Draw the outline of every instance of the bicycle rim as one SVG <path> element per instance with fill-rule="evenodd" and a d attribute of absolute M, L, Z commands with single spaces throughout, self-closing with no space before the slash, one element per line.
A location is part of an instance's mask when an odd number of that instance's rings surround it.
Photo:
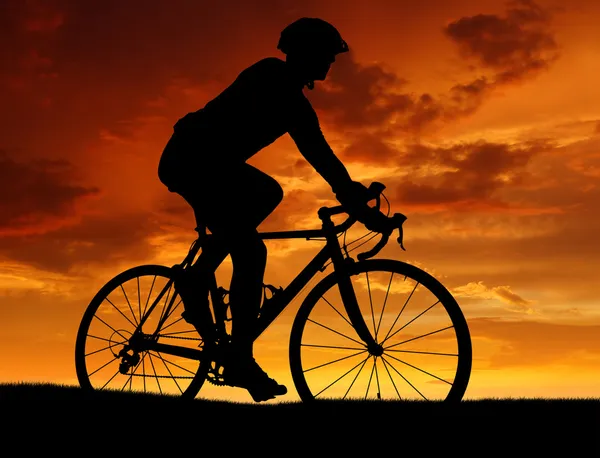
<path fill-rule="evenodd" d="M 351 324 L 340 298 L 335 272 L 325 278 L 308 294 L 294 321 L 290 338 L 290 363 L 292 376 L 300 398 L 304 401 L 319 399 L 377 400 L 460 401 L 464 395 L 470 376 L 472 360 L 471 340 L 466 320 L 456 301 L 447 289 L 431 275 L 415 266 L 394 260 L 377 259 L 355 263 L 351 270 L 351 278 L 362 314 L 369 329 L 380 347 L 380 352 L 369 352 Z"/>
<path fill-rule="evenodd" d="M 139 350 L 127 348 L 136 329 L 140 329 L 141 319 L 145 318 L 141 329 L 147 336 L 156 332 L 157 342 L 197 349 L 203 344 L 195 329 L 182 318 L 183 305 L 180 296 L 176 294 L 171 278 L 171 268 L 158 265 L 144 265 L 127 270 L 110 280 L 95 296 L 86 309 L 78 331 L 75 352 L 76 373 L 81 387 L 90 390 L 97 390 L 139 392 L 179 396 L 192 399 L 201 388 L 206 376 L 206 367 L 200 361 L 167 354 L 153 350 Z M 150 308 L 164 289 L 163 296 L 153 309 Z"/>

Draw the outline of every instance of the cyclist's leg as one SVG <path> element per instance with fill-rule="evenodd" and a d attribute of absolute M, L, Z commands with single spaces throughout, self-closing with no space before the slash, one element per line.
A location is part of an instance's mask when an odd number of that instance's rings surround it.
<path fill-rule="evenodd" d="M 245 386 L 256 401 L 266 400 L 286 392 L 286 388 L 268 377 L 256 363 L 253 357 L 253 344 L 255 328 L 263 294 L 262 288 L 268 250 L 258 232 L 257 228 L 283 199 L 283 192 L 279 184 L 272 178 L 248 164 L 243 164 L 227 171 L 228 177 L 217 182 L 209 194 L 187 196 L 188 200 L 195 210 L 198 220 L 204 222 L 213 235 L 212 251 L 221 254 L 214 258 L 220 262 L 225 252 L 232 256 L 233 272 L 230 288 L 230 303 L 232 314 L 232 343 L 230 351 L 229 368 L 225 369 L 237 386 Z"/>
<path fill-rule="evenodd" d="M 262 295 L 262 287 L 266 261 L 266 247 L 256 229 L 283 199 L 283 192 L 277 181 L 255 168 L 247 164 L 240 164 L 223 170 L 218 167 L 212 170 L 210 182 L 199 178 L 195 187 L 189 187 L 180 193 L 188 202 L 194 210 L 198 224 L 205 224 L 212 233 L 212 243 L 204 249 L 196 265 L 199 271 L 214 271 L 227 255 L 232 254 L 233 272 L 230 289 L 230 301 L 232 313 L 232 340 L 240 352 L 251 355 L 253 326 L 259 311 Z"/>
<path fill-rule="evenodd" d="M 267 249 L 257 230 L 258 226 L 271 214 L 283 198 L 282 188 L 274 179 L 246 163 L 227 170 L 229 176 L 218 184 L 210 200 L 204 199 L 196 211 L 200 215 L 205 215 L 204 220 L 214 237 L 215 261 L 222 261 L 221 256 L 227 252 L 232 256 L 233 272 L 230 288 L 230 301 L 232 313 L 232 342 L 240 351 L 251 355 L 253 328 L 259 312 L 263 292 L 262 288 L 267 256 Z"/>

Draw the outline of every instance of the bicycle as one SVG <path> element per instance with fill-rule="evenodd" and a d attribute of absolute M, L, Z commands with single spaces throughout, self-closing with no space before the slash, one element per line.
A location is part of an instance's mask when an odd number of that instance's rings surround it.
<path fill-rule="evenodd" d="M 461 401 L 468 385 L 472 361 L 471 338 L 465 317 L 451 293 L 433 276 L 416 266 L 394 259 L 373 259 L 386 244 L 394 230 L 398 230 L 398 242 L 403 250 L 403 224 L 407 217 L 399 212 L 390 217 L 388 204 L 389 227 L 371 250 L 358 253 L 356 261 L 350 256 L 351 246 L 365 236 L 346 244 L 347 230 L 358 221 L 349 215 L 341 224 L 334 224 L 332 217 L 346 212 L 342 206 L 319 208 L 322 229 L 261 232 L 262 239 L 300 239 L 325 241 L 325 245 L 285 288 L 264 284 L 264 296 L 256 326 L 255 340 L 261 335 L 316 274 L 332 265 L 333 269 L 308 292 L 293 320 L 288 349 L 291 375 L 299 397 L 304 402 L 321 399 L 407 399 Z M 226 384 L 219 355 L 205 345 L 195 328 L 181 318 L 182 301 L 174 287 L 175 276 L 194 262 L 202 246 L 211 236 L 204 227 L 197 226 L 198 235 L 182 262 L 171 267 L 150 264 L 134 267 L 119 274 L 103 286 L 89 303 L 79 327 L 75 348 L 76 372 L 80 386 L 87 390 L 114 389 L 174 394 L 189 399 L 194 399 L 206 381 L 218 386 Z M 219 285 L 213 271 L 209 291 L 211 312 L 219 341 L 226 342 L 229 336 L 230 318 L 226 289 Z M 376 211 L 380 211 L 384 185 L 375 182 L 371 186 Z M 397 293 L 404 299 L 396 303 L 391 296 Z M 142 284 L 149 285 L 149 292 L 142 293 Z M 341 308 L 333 296 L 341 298 Z M 407 304 L 414 298 L 417 306 Z M 151 300 L 156 286 L 157 295 Z"/>

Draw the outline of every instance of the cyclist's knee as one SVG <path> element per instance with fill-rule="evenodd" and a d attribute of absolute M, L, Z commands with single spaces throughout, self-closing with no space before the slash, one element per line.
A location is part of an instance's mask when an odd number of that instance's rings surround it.
<path fill-rule="evenodd" d="M 272 209 L 273 209 L 279 205 L 283 199 L 284 195 L 283 189 L 279 183 L 273 178 L 269 177 L 271 181 L 268 191 L 268 199 Z"/>
<path fill-rule="evenodd" d="M 266 260 L 267 252 L 267 247 L 257 231 L 240 231 L 230 240 L 230 252 L 233 260 L 240 260 L 244 262 L 262 263 Z"/>
<path fill-rule="evenodd" d="M 257 185 L 254 191 L 254 195 L 255 201 L 260 210 L 259 210 L 263 217 L 265 217 L 273 211 L 281 202 L 283 200 L 284 194 L 282 187 L 275 179 L 265 174 Z"/>

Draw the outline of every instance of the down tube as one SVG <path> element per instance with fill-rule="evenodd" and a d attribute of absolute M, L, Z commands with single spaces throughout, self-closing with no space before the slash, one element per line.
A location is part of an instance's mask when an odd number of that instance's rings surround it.
<path fill-rule="evenodd" d="M 321 250 L 293 280 L 289 284 L 286 288 L 275 295 L 265 308 L 261 311 L 261 315 L 258 320 L 257 327 L 256 340 L 279 315 L 299 293 L 321 268 L 322 268 L 326 261 L 330 259 L 328 246 L 326 245 Z"/>

